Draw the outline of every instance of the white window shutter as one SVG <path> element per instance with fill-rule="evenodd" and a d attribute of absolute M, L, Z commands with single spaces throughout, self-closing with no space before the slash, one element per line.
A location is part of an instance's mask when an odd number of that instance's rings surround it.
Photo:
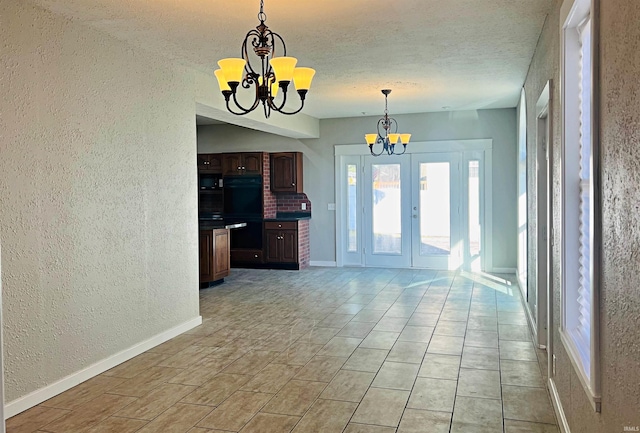
<path fill-rule="evenodd" d="M 591 73 L 591 20 L 589 19 L 578 28 L 580 41 L 579 90 L 580 142 L 580 173 L 579 190 L 580 198 L 579 221 L 579 276 L 577 296 L 578 314 L 573 334 L 586 374 L 590 375 L 591 331 L 591 306 L 592 292 L 591 277 L 592 273 L 591 236 L 592 217 L 591 174 Z"/>

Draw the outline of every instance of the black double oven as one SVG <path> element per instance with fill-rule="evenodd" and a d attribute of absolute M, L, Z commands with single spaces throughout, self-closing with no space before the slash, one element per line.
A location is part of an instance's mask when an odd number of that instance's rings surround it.
<path fill-rule="evenodd" d="M 231 238 L 231 249 L 262 249 L 263 217 L 263 182 L 261 176 L 245 176 L 228 176 L 215 185 L 223 190 L 222 213 L 200 213 L 201 220 L 211 218 L 222 219 L 226 225 L 241 222 L 246 223 L 246 227 L 234 229 Z"/>

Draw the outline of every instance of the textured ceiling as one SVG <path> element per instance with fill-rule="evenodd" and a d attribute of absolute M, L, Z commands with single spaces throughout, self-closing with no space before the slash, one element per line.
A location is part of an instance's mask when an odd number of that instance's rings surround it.
<path fill-rule="evenodd" d="M 266 24 L 285 39 L 289 55 L 298 57 L 300 66 L 310 66 L 318 70 L 303 112 L 318 118 L 342 117 L 381 114 L 385 103 L 379 89 L 392 88 L 388 107 L 392 114 L 453 110 L 512 107 L 516 105 L 545 18 L 555 0 L 321 0 L 265 0 Z M 259 0 L 31 0 L 36 4 L 74 20 L 85 23 L 131 43 L 210 73 L 222 57 L 238 57 L 243 36 L 256 25 Z"/>

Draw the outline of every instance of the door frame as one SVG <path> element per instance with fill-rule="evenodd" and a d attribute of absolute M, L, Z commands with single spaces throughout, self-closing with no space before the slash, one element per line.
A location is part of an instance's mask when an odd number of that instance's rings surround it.
<path fill-rule="evenodd" d="M 532 305 L 527 298 L 526 307 L 530 327 L 536 344 L 541 349 L 549 348 L 552 341 L 552 298 L 552 246 L 553 238 L 551 230 L 551 223 L 552 199 L 551 195 L 552 175 L 552 153 L 550 147 L 552 136 L 552 119 L 550 115 L 552 107 L 551 94 L 552 81 L 548 80 L 536 103 L 535 137 L 536 191 L 536 204 L 534 216 L 536 223 L 536 232 L 534 237 L 536 250 L 536 255 L 532 256 L 534 261 L 534 267 L 528 271 L 535 272 L 536 309 L 532 311 Z"/>
<path fill-rule="evenodd" d="M 345 208 L 346 192 L 344 185 L 346 181 L 346 167 L 348 163 L 358 165 L 358 191 L 360 198 L 362 194 L 363 180 L 362 172 L 363 162 L 357 162 L 359 157 L 370 155 L 368 147 L 364 144 L 356 144 L 334 145 L 335 182 L 334 186 L 336 210 L 335 217 L 336 265 L 340 267 L 347 266 L 364 266 L 364 256 L 362 252 L 362 243 L 360 239 L 362 235 L 362 217 L 360 221 L 358 239 L 359 252 L 355 255 L 346 255 L 344 246 L 347 239 L 346 228 L 344 223 L 346 212 Z M 492 212 L 493 208 L 492 179 L 492 139 L 471 139 L 469 140 L 451 140 L 412 142 L 407 147 L 407 154 L 478 151 L 484 151 L 484 175 L 482 180 L 484 189 L 484 220 L 485 224 L 484 235 L 484 272 L 504 272 L 504 269 L 493 269 L 493 219 Z"/>

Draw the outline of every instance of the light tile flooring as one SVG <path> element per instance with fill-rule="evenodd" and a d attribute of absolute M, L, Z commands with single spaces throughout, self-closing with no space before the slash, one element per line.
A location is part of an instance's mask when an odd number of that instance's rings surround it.
<path fill-rule="evenodd" d="M 7 421 L 7 432 L 107 433 L 151 432 L 334 433 L 441 433 L 559 433 L 542 374 L 545 361 L 532 343 L 516 285 L 500 278 L 475 274 L 412 270 L 314 268 L 302 271 L 235 270 L 222 286 L 199 291 L 204 324 Z"/>

